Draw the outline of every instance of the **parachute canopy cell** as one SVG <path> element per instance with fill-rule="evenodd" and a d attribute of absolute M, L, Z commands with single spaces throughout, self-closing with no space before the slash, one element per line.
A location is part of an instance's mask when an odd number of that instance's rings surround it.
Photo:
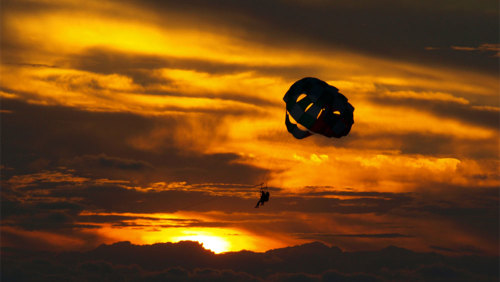
<path fill-rule="evenodd" d="M 285 123 L 288 131 L 297 139 L 303 139 L 315 133 L 328 137 L 334 137 L 338 138 L 345 136 L 349 133 L 354 122 L 353 117 L 354 108 L 343 94 L 339 93 L 338 89 L 317 78 L 307 77 L 296 81 L 286 93 L 283 99 L 286 104 L 286 116 Z M 297 122 L 306 129 L 299 128 L 297 124 L 291 122 L 289 115 Z"/>

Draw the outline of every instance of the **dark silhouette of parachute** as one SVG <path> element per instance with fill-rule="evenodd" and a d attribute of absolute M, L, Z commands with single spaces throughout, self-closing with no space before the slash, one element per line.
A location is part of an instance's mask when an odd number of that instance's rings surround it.
<path fill-rule="evenodd" d="M 283 99 L 286 104 L 286 118 L 285 123 L 288 131 L 297 139 L 303 139 L 315 133 L 323 135 L 327 137 L 334 137 L 338 138 L 345 136 L 349 133 L 353 123 L 353 114 L 354 108 L 343 94 L 339 93 L 338 89 L 317 78 L 307 77 L 294 83 L 286 93 Z M 301 129 L 289 119 L 289 114 L 299 124 L 308 130 Z"/>

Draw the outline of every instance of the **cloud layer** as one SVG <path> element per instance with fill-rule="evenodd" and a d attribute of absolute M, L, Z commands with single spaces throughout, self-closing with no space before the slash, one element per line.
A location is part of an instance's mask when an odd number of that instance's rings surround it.
<path fill-rule="evenodd" d="M 449 1 L 384 1 L 380 2 L 324 1 L 145 1 L 76 1 L 2 1 L 0 86 L 1 110 L 1 238 L 3 247 L 58 251 L 78 251 L 83 256 L 98 245 L 124 241 L 140 244 L 194 240 L 217 252 L 242 250 L 263 251 L 315 241 L 338 246 L 345 252 L 315 244 L 316 250 L 342 253 L 380 249 L 393 244 L 413 251 L 390 249 L 365 255 L 393 252 L 419 256 L 411 251 L 434 252 L 450 255 L 498 255 L 499 156 L 498 13 L 498 3 L 491 1 L 476 3 Z M 306 76 L 315 76 L 338 88 L 355 108 L 352 133 L 341 139 L 328 139 L 318 136 L 296 141 L 285 129 L 283 95 L 294 81 Z M 421 255 L 436 259 L 432 264 L 414 265 L 407 272 L 400 270 L 395 275 L 358 268 L 293 272 L 284 265 L 295 265 L 282 256 L 289 248 L 264 254 L 238 253 L 233 256 L 267 261 L 263 268 L 283 258 L 283 273 L 265 273 L 266 279 L 279 281 L 335 279 L 356 280 L 443 277 L 462 277 L 487 280 L 491 277 L 436 255 Z M 221 277 L 253 281 L 264 277 L 251 269 L 200 264 L 192 267 L 147 269 L 104 259 L 104 263 L 84 259 L 62 269 L 92 278 L 91 271 L 119 276 L 132 272 L 138 280 L 179 275 L 187 280 Z M 266 183 L 271 194 L 270 201 L 258 209 L 254 208 L 259 196 L 259 183 Z M 6 268 L 16 273 L 22 262 L 32 267 L 37 261 L 15 261 Z M 60 266 L 57 258 L 46 263 L 56 268 Z M 211 259 L 215 255 L 193 247 Z"/>
<path fill-rule="evenodd" d="M 122 242 L 111 245 L 102 245 L 91 251 L 83 253 L 78 252 L 66 253 L 20 253 L 14 249 L 3 248 L 1 252 L 6 254 L 2 262 L 3 266 L 8 266 L 6 271 L 2 272 L 2 278 L 43 281 L 53 279 L 63 280 L 86 279 L 124 281 L 149 281 L 164 280 L 187 281 L 350 281 L 392 281 L 396 280 L 415 281 L 441 281 L 445 280 L 464 281 L 493 281 L 498 278 L 495 258 L 479 257 L 475 256 L 451 257 L 430 253 L 418 253 L 392 246 L 380 250 L 367 252 L 343 252 L 335 247 L 329 247 L 317 242 L 298 246 L 272 250 L 264 253 L 257 253 L 245 251 L 215 255 L 194 242 L 185 241 L 174 244 L 134 245 L 129 242 Z"/>

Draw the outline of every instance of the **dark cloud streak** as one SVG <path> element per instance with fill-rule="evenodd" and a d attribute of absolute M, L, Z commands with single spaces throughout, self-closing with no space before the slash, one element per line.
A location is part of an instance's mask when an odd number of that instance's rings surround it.
<path fill-rule="evenodd" d="M 457 119 L 464 123 L 470 124 L 487 128 L 496 129 L 500 128 L 500 110 L 481 107 L 481 105 L 475 105 L 459 103 L 451 101 L 433 100 L 426 100 L 414 98 L 391 97 L 386 95 L 374 95 L 369 98 L 374 102 L 384 105 L 397 106 L 401 106 L 428 112 L 434 115 L 446 118 L 450 118 Z"/>
<path fill-rule="evenodd" d="M 389 129 L 380 128 L 380 130 L 366 133 L 362 131 L 351 132 L 347 137 L 337 140 L 335 146 L 352 149 L 393 150 L 399 150 L 402 154 L 413 155 L 417 154 L 435 157 L 451 157 L 455 158 L 459 157 L 483 159 L 491 158 L 491 152 L 499 152 L 494 138 L 474 138 L 463 136 L 463 137 L 444 133 L 418 132 L 395 132 Z M 321 146 L 326 146 L 331 144 L 327 139 L 314 137 L 313 135 L 312 139 L 315 143 Z M 483 145 L 480 147 L 476 146 L 479 142 Z"/>
<path fill-rule="evenodd" d="M 313 233 L 307 234 L 309 233 L 305 233 L 303 234 L 296 234 L 299 238 L 306 239 L 310 239 L 317 240 L 333 238 L 339 237 L 354 238 L 372 238 L 376 239 L 379 238 L 383 239 L 390 238 L 413 238 L 414 236 L 397 233 L 385 233 L 363 234 L 365 233 L 357 234 L 329 234 Z"/>
<path fill-rule="evenodd" d="M 181 118 L 171 117 L 147 117 L 126 113 L 114 113 L 88 112 L 60 106 L 44 106 L 30 105 L 17 100 L 3 99 L 2 109 L 11 110 L 10 114 L 2 113 L 2 165 L 15 169 L 10 171 L 2 170 L 7 180 L 11 173 L 24 174 L 39 170 L 66 166 L 78 168 L 80 173 L 106 178 L 126 179 L 136 181 L 148 181 L 153 182 L 152 177 L 156 180 L 184 181 L 188 180 L 192 183 L 220 182 L 237 183 L 254 183 L 254 179 L 266 173 L 263 169 L 237 163 L 240 156 L 229 153 L 203 154 L 192 151 L 187 147 L 180 148 L 172 138 L 177 128 L 189 127 L 189 123 Z M 141 136 L 146 138 L 157 128 L 172 132 L 161 139 L 161 146 L 152 151 L 141 150 L 131 145 L 130 140 Z M 216 122 L 226 114 L 220 111 L 218 116 L 201 121 L 207 123 Z M 209 137 L 215 134 L 208 125 L 205 133 L 199 132 L 198 137 L 204 134 Z M 164 175 L 158 180 L 157 175 Z"/>
<path fill-rule="evenodd" d="M 488 1 L 485 9 L 465 5 L 458 9 L 445 3 L 417 3 L 406 1 L 386 1 L 380 2 L 362 1 L 355 4 L 345 1 L 310 3 L 298 1 L 278 1 L 238 2 L 223 0 L 206 2 L 202 0 L 182 2 L 149 0 L 140 2 L 141 6 L 152 10 L 169 12 L 176 11 L 182 14 L 187 14 L 208 25 L 215 25 L 221 27 L 236 27 L 235 35 L 253 41 L 265 42 L 270 45 L 307 46 L 317 45 L 332 48 L 340 47 L 349 50 L 405 61 L 458 66 L 468 69 L 472 68 L 486 72 L 498 72 L 496 58 L 487 55 L 475 54 L 466 55 L 452 51 L 435 53 L 426 50 L 427 46 L 447 47 L 455 45 L 472 46 L 497 42 L 498 28 L 498 4 L 493 1 Z"/>

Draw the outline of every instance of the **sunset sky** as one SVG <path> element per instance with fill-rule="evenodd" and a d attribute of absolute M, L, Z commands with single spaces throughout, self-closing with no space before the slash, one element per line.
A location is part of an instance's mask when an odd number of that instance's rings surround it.
<path fill-rule="evenodd" d="M 349 251 L 372 250 L 394 245 L 417 251 L 436 251 L 447 255 L 466 254 L 499 254 L 500 120 L 498 18 L 498 1 L 317 0 L 187 1 L 2 0 L 1 5 L 1 56 L 0 77 L 1 121 L 1 245 L 39 250 L 87 250 L 104 243 L 127 241 L 138 244 L 195 240 L 216 253 L 243 250 L 261 251 L 317 241 Z M 354 124 L 349 135 L 340 139 L 313 136 L 299 141 L 286 131 L 284 94 L 295 81 L 308 76 L 319 78 L 338 88 L 355 108 Z M 261 182 L 267 183 L 272 199 L 261 208 L 255 209 Z"/>

